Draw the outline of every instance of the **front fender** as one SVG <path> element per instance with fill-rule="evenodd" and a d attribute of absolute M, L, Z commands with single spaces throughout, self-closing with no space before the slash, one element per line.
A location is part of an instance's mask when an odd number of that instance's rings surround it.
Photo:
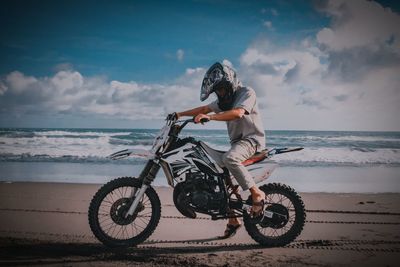
<path fill-rule="evenodd" d="M 108 158 L 115 160 L 125 158 L 131 156 L 136 156 L 146 158 L 151 158 L 154 154 L 151 152 L 147 150 L 143 149 L 126 149 L 114 153 L 108 156 Z"/>

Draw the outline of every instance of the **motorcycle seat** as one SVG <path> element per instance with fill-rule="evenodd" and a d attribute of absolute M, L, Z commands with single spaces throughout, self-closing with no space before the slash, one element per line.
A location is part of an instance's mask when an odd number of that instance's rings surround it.
<path fill-rule="evenodd" d="M 246 160 L 241 163 L 245 166 L 248 166 L 261 161 L 265 159 L 268 155 L 268 151 L 267 150 L 263 150 L 263 151 L 255 153 L 255 154 Z"/>
<path fill-rule="evenodd" d="M 215 160 L 217 161 L 220 166 L 223 166 L 222 159 L 223 154 L 227 152 L 225 151 L 217 150 L 210 147 L 206 144 L 204 142 L 200 141 L 200 143 L 206 150 L 211 156 Z M 256 153 L 252 156 L 246 160 L 241 163 L 245 166 L 248 166 L 261 161 L 265 159 L 268 155 L 268 150 L 266 149 Z"/>

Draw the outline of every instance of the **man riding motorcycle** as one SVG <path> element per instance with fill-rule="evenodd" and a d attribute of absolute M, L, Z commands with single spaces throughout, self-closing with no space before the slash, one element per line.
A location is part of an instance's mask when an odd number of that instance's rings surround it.
<path fill-rule="evenodd" d="M 220 121 L 226 121 L 231 144 L 231 148 L 224 154 L 222 159 L 223 163 L 237 181 L 243 190 L 250 190 L 253 205 L 250 214 L 253 218 L 262 215 L 264 208 L 265 193 L 257 187 L 251 175 L 244 166 L 242 162 L 254 155 L 257 151 L 261 151 L 265 145 L 265 138 L 264 131 L 256 99 L 255 91 L 251 88 L 243 86 L 237 77 L 235 71 L 230 67 L 225 64 L 217 62 L 210 67 L 206 73 L 203 80 L 201 89 L 200 100 L 203 101 L 207 99 L 211 93 L 216 93 L 218 99 L 207 105 L 184 111 L 175 113 L 176 118 L 184 116 L 195 116 L 195 122 L 199 123 L 202 119 Z M 227 238 L 233 236 L 241 225 L 240 221 L 236 218 L 230 218 L 223 236 L 222 237 Z M 215 114 L 207 115 L 212 112 Z"/>

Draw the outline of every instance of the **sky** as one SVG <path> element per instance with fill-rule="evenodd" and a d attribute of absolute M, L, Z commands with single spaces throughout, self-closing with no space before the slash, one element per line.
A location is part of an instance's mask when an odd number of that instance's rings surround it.
<path fill-rule="evenodd" d="M 0 127 L 95 128 L 159 128 L 168 112 L 180 111 L 207 104 L 212 101 L 213 97 L 201 103 L 199 98 L 201 82 L 207 68 L 217 61 L 225 62 L 233 67 L 244 85 L 255 89 L 265 130 L 338 130 L 361 131 L 400 131 L 400 9 L 397 1 L 332 0 L 300 1 L 231 1 L 225 0 L 157 1 L 0 1 Z M 226 128 L 222 122 L 210 122 L 206 128 Z"/>

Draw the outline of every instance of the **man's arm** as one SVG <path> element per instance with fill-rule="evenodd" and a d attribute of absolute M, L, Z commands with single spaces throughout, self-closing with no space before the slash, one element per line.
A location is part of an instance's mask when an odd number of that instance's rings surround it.
<path fill-rule="evenodd" d="M 178 117 L 178 118 L 184 116 L 196 116 L 200 114 L 207 114 L 211 112 L 212 110 L 207 106 L 209 105 L 205 105 L 205 106 L 198 107 L 193 109 L 180 112 L 178 112 L 176 113 Z"/>
<path fill-rule="evenodd" d="M 242 118 L 245 114 L 245 110 L 242 108 L 237 108 L 227 111 L 218 113 L 210 115 L 210 120 L 223 121 L 228 121 L 237 119 Z"/>
<path fill-rule="evenodd" d="M 228 121 L 237 119 L 242 118 L 245 114 L 245 109 L 241 108 L 235 108 L 235 109 L 210 115 L 207 115 L 203 113 L 198 114 L 195 118 L 195 122 L 199 123 L 201 119 L 204 118 L 208 119 L 209 120 L 224 121 Z"/>

